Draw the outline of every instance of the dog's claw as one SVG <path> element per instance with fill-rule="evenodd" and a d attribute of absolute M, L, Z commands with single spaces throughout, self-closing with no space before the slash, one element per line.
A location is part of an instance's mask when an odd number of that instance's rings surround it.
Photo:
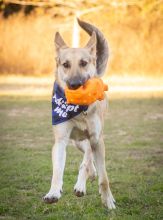
<path fill-rule="evenodd" d="M 57 203 L 58 202 L 58 198 L 56 197 L 50 197 L 52 198 L 47 197 L 43 197 L 43 201 L 48 204 Z"/>
<path fill-rule="evenodd" d="M 81 197 L 84 196 L 84 192 L 79 192 L 81 191 L 74 190 L 74 192 L 77 197 Z"/>

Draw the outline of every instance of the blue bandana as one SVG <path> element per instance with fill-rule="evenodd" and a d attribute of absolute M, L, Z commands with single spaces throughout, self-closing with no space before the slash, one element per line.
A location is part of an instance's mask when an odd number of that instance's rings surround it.
<path fill-rule="evenodd" d="M 88 106 L 82 105 L 78 105 L 68 104 L 66 103 L 66 99 L 64 91 L 55 81 L 53 90 L 52 105 L 52 125 L 57 125 L 57 124 L 65 122 L 70 119 L 78 115 L 82 112 L 87 110 L 88 108 Z"/>

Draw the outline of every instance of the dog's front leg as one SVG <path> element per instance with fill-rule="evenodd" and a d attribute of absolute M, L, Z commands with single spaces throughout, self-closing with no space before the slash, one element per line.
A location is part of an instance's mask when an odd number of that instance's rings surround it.
<path fill-rule="evenodd" d="M 99 179 L 98 178 L 99 186 L 99 193 L 101 194 L 101 198 L 104 205 L 108 207 L 110 209 L 114 209 L 115 207 L 114 203 L 115 201 L 113 197 L 110 189 L 109 182 L 106 170 L 105 159 L 105 147 L 102 135 L 102 124 L 99 116 L 95 114 L 96 115 L 93 115 L 89 122 L 90 128 L 89 126 L 90 138 L 90 142 L 92 149 L 93 154 L 98 175 Z"/>
<path fill-rule="evenodd" d="M 63 132 L 65 129 L 61 130 L 59 130 L 63 133 L 61 133 L 57 131 L 55 131 L 55 143 L 52 150 L 52 156 L 53 170 L 53 174 L 51 183 L 51 187 L 48 193 L 44 196 L 43 200 L 47 203 L 56 203 L 61 196 L 62 190 L 63 180 L 63 176 L 66 158 L 66 147 L 68 143 L 69 138 L 71 129 L 69 131 L 67 128 L 66 131 L 67 132 Z M 58 132 L 59 133 L 59 137 L 58 134 Z M 64 135 L 61 135 L 62 134 Z"/>
<path fill-rule="evenodd" d="M 105 163 L 105 147 L 104 142 L 102 136 L 101 136 L 98 141 L 97 143 L 93 143 L 92 148 L 93 146 L 93 152 L 96 166 L 99 178 L 98 183 L 99 181 L 99 192 L 101 195 L 102 203 L 107 207 L 110 209 L 114 209 L 115 207 L 114 203 L 115 201 L 112 194 L 110 189 L 109 182 L 107 175 Z"/>
<path fill-rule="evenodd" d="M 54 203 L 58 201 L 58 200 L 61 196 L 63 181 L 63 175 L 65 163 L 66 157 L 66 143 L 63 141 L 59 141 L 61 142 L 56 142 L 53 147 L 52 152 L 53 173 L 51 184 L 51 187 L 48 193 L 45 195 L 44 200 L 47 203 Z"/>

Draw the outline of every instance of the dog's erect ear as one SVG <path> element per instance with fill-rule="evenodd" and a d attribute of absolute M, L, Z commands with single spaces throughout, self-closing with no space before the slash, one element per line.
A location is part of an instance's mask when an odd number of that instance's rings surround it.
<path fill-rule="evenodd" d="M 96 38 L 96 34 L 97 33 L 93 32 L 90 39 L 89 40 L 86 46 L 84 47 L 87 48 L 92 55 L 96 56 L 96 44 L 97 42 Z"/>
<path fill-rule="evenodd" d="M 56 50 L 57 54 L 60 49 L 68 48 L 68 47 L 64 41 L 59 33 L 60 32 L 56 32 L 55 38 L 54 43 L 55 41 Z"/>

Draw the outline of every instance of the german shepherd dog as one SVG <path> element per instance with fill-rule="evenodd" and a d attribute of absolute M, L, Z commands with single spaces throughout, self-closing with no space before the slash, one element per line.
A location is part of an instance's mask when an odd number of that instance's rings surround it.
<path fill-rule="evenodd" d="M 97 168 L 99 191 L 101 198 L 103 204 L 110 209 L 115 209 L 115 201 L 111 192 L 107 175 L 105 164 L 105 147 L 103 137 L 104 114 L 107 108 L 107 102 L 106 98 L 102 101 L 97 101 L 90 105 L 89 105 L 87 110 L 82 112 L 76 116 L 65 122 L 53 126 L 53 128 L 55 139 L 55 143 L 52 149 L 53 177 L 52 175 L 51 187 L 48 193 L 43 198 L 44 202 L 49 203 L 55 203 L 60 199 L 62 192 L 63 178 L 66 156 L 66 147 L 68 144 L 69 140 L 72 140 L 78 149 L 84 153 L 83 161 L 81 163 L 78 176 L 77 181 L 74 187 L 74 194 L 79 197 L 86 195 L 86 183 L 87 179 L 94 179 L 96 175 L 96 170 Z M 109 55 L 108 44 L 102 33 L 94 26 L 78 19 L 78 24 L 91 36 L 87 44 L 84 48 L 69 48 L 64 41 L 58 32 L 56 33 L 55 37 L 56 55 L 57 53 L 56 61 L 57 67 L 55 79 L 60 88 L 64 91 L 66 86 L 71 89 L 76 89 L 85 83 L 89 78 L 102 76 L 106 67 Z"/>

